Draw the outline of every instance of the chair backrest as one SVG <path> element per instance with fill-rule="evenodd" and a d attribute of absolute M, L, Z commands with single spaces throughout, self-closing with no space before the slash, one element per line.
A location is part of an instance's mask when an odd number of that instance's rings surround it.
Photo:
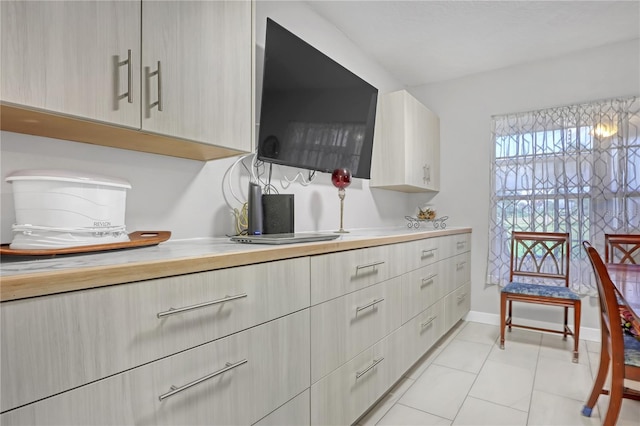
<path fill-rule="evenodd" d="M 543 280 L 545 284 L 549 283 L 549 279 L 562 282 L 567 288 L 569 284 L 569 272 L 570 250 L 569 233 L 527 232 L 513 232 L 511 242 L 510 281 L 514 281 L 514 276 L 529 277 L 532 281 Z"/>
<path fill-rule="evenodd" d="M 640 234 L 605 234 L 605 263 L 628 263 L 635 264 L 640 263 Z"/>
<path fill-rule="evenodd" d="M 583 246 L 590 260 L 595 275 L 600 303 L 602 343 L 610 342 L 611 347 L 610 354 L 613 362 L 624 364 L 624 347 L 623 332 L 620 322 L 620 316 L 615 287 L 610 277 L 605 264 L 597 251 L 591 245 L 588 241 L 584 241 Z"/>

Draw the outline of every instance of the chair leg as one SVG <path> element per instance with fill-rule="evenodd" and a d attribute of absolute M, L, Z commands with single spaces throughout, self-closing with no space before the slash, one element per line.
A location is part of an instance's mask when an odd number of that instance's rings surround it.
<path fill-rule="evenodd" d="M 507 302 L 505 293 L 501 293 L 500 312 L 500 349 L 504 349 L 505 335 L 505 326 L 506 318 L 505 320 L 506 310 L 506 304 Z"/>
<path fill-rule="evenodd" d="M 606 415 L 604 419 L 603 426 L 615 426 L 617 421 L 621 407 L 624 390 L 624 365 L 616 365 L 612 362 L 612 373 L 609 406 Z"/>
<path fill-rule="evenodd" d="M 591 393 L 581 413 L 586 417 L 590 417 L 593 409 L 599 396 L 602 392 L 608 372 L 610 363 L 610 358 L 606 344 L 606 337 L 602 335 L 603 343 L 601 346 L 600 362 L 598 370 Z"/>
<path fill-rule="evenodd" d="M 574 336 L 574 345 L 573 362 L 576 363 L 578 362 L 579 352 L 579 341 L 580 331 L 581 309 L 581 301 L 577 301 L 574 305 L 574 332 L 573 330 Z"/>
<path fill-rule="evenodd" d="M 508 303 L 508 320 L 509 318 L 508 325 L 508 330 L 510 333 L 512 329 L 511 325 L 512 313 L 512 300 L 509 300 Z"/>
<path fill-rule="evenodd" d="M 568 327 L 568 307 L 564 307 L 564 323 L 563 340 L 566 341 L 567 339 L 568 331 L 567 333 Z"/>

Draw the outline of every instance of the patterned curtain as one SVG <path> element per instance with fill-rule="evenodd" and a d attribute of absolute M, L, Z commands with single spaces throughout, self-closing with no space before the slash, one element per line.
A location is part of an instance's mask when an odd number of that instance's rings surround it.
<path fill-rule="evenodd" d="M 592 271 L 581 245 L 582 240 L 588 240 L 603 254 L 605 233 L 640 233 L 640 97 L 631 97 L 492 117 L 492 141 L 494 146 L 491 167 L 491 195 L 487 276 L 488 284 L 507 285 L 509 270 L 510 235 L 512 231 L 570 232 L 572 240 L 570 274 L 572 288 L 582 294 L 596 294 Z"/>

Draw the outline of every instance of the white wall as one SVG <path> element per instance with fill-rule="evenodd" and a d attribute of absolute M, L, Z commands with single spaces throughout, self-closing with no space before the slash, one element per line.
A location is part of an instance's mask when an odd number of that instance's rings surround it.
<path fill-rule="evenodd" d="M 1 196 L 0 237 L 3 244 L 12 240 L 11 225 L 15 219 L 11 185 L 3 180 L 13 170 L 36 168 L 65 168 L 114 176 L 129 180 L 133 187 L 127 198 L 126 222 L 128 230 L 169 230 L 173 232 L 172 238 L 190 238 L 212 236 L 223 236 L 234 232 L 231 210 L 225 202 L 225 198 L 233 200 L 227 185 L 223 185 L 223 177 L 236 158 L 202 162 L 5 132 L 0 132 L 1 163 Z M 372 62 L 338 30 L 309 9 L 303 2 L 258 2 L 256 8 L 256 39 L 258 60 L 262 61 L 266 22 L 266 17 L 270 16 L 384 92 L 400 88 L 400 83 L 376 64 Z M 344 225 L 347 229 L 402 225 L 406 214 L 413 213 L 415 206 L 407 194 L 375 189 L 370 191 L 366 180 L 354 179 L 346 194 Z M 295 184 L 286 190 L 279 188 L 281 193 L 295 193 L 296 231 L 335 230 L 339 228 L 339 199 L 328 174 L 319 173 L 312 185 L 307 187 Z M 237 167 L 232 180 L 236 191 L 246 197 L 246 178 L 241 178 L 242 167 Z M 297 170 L 275 167 L 290 177 L 295 176 Z M 261 67 L 258 63 L 258 80 L 261 80 Z M 240 204 L 236 202 L 233 207 L 240 208 Z"/>
<path fill-rule="evenodd" d="M 472 256 L 472 311 L 494 314 L 499 313 L 499 296 L 497 287 L 485 285 L 489 209 L 490 153 L 493 148 L 490 138 L 490 116 L 614 97 L 640 94 L 640 39 L 590 50 L 561 58 L 504 69 L 441 83 L 411 88 L 412 94 L 441 117 L 441 192 L 433 199 L 439 210 L 452 218 L 454 222 L 467 224 L 473 227 Z M 586 327 L 598 328 L 596 301 L 592 298 L 583 302 L 582 324 Z M 543 321 L 547 319 L 548 310 L 518 308 L 522 314 Z"/>
<path fill-rule="evenodd" d="M 498 293 L 496 287 L 485 287 L 484 281 L 487 246 L 490 142 L 489 135 L 491 115 L 640 93 L 640 42 L 636 40 L 549 61 L 521 66 L 442 83 L 409 89 L 414 95 L 441 117 L 441 192 L 432 200 L 438 212 L 449 216 L 448 225 L 473 226 L 472 291 L 472 310 L 495 315 L 498 311 Z M 236 158 L 212 161 L 207 163 L 5 132 L 0 132 L 0 196 L 0 238 L 2 243 L 10 243 L 14 218 L 11 186 L 3 178 L 13 170 L 32 168 L 66 168 L 121 177 L 129 180 L 134 187 L 128 194 L 126 221 L 129 230 L 171 230 L 174 238 L 191 238 L 207 236 L 222 236 L 233 232 L 232 216 L 225 200 L 233 198 L 222 180 Z M 300 2 L 258 2 L 256 8 L 256 39 L 258 60 L 264 43 L 265 19 L 268 15 L 380 89 L 381 93 L 400 89 L 401 84 L 376 64 L 372 62 L 339 31 Z M 416 206 L 432 197 L 428 195 L 411 195 L 390 191 L 368 188 L 368 181 L 356 179 L 348 189 L 345 204 L 345 228 L 366 228 L 404 224 L 403 215 L 413 213 Z M 296 231 L 338 229 L 339 201 L 327 174 L 320 174 L 309 188 L 296 184 L 283 192 L 296 194 Z M 597 328 L 595 309 L 584 306 L 583 325 Z M 235 191 L 246 194 L 244 182 L 234 174 Z M 290 178 L 296 173 L 290 169 L 283 169 Z"/>

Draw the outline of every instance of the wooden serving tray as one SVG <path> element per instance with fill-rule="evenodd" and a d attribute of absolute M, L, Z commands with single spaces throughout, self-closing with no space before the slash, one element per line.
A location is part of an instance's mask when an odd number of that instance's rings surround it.
<path fill-rule="evenodd" d="M 11 249 L 9 244 L 0 245 L 0 255 L 38 256 L 52 256 L 66 254 L 78 254 L 95 252 L 149 246 L 156 245 L 169 239 L 171 235 L 171 231 L 136 231 L 128 234 L 130 241 L 113 243 L 92 245 L 52 249 L 30 249 L 26 250 L 20 249 Z"/>

